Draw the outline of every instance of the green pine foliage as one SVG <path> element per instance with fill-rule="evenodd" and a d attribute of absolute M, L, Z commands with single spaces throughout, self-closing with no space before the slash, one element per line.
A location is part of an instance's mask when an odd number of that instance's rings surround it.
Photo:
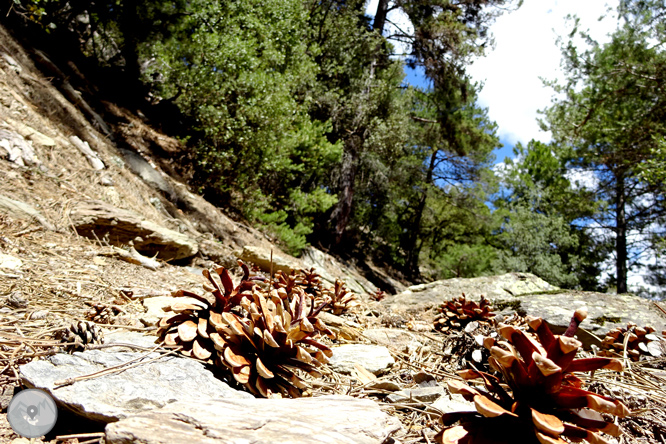
<path fill-rule="evenodd" d="M 663 98 L 665 68 L 663 2 L 655 0 L 624 0 L 619 9 L 623 22 L 609 44 L 578 48 L 566 41 L 563 46 L 567 81 L 554 87 L 562 94 L 544 114 L 544 125 L 554 133 L 554 143 L 516 146 L 516 158 L 495 175 L 493 150 L 500 146 L 496 125 L 477 103 L 478 89 L 465 70 L 474 57 L 481 56 L 492 39 L 488 29 L 494 18 L 522 2 L 506 0 L 477 0 L 468 2 L 379 0 L 379 7 L 402 10 L 415 29 L 399 37 L 410 46 L 405 56 L 386 37 L 383 22 L 367 16 L 365 0 L 252 0 L 233 2 L 143 0 L 139 1 L 83 2 L 63 0 L 14 0 L 8 20 L 17 28 L 89 70 L 85 74 L 118 81 L 100 83 L 100 92 L 150 116 L 160 116 L 156 109 L 170 109 L 179 124 L 162 126 L 187 145 L 191 184 L 209 200 L 262 230 L 286 251 L 297 256 L 311 243 L 349 259 L 374 262 L 411 281 L 477 276 L 512 271 L 529 271 L 559 286 L 603 291 L 600 264 L 614 252 L 618 258 L 618 289 L 634 261 L 632 246 L 607 241 L 635 229 L 644 231 L 643 243 L 663 258 L 666 107 Z M 404 67 L 422 68 L 430 85 L 422 90 L 405 84 Z M 575 182 L 585 169 L 598 179 L 591 189 Z M 663 267 L 653 266 L 654 282 L 663 282 Z"/>

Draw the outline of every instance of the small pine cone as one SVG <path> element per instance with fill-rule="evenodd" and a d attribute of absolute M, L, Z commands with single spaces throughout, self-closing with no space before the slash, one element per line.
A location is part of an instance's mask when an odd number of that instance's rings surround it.
<path fill-rule="evenodd" d="M 615 357 L 623 355 L 626 346 L 627 356 L 635 361 L 657 357 L 664 355 L 664 347 L 665 341 L 655 334 L 655 330 L 652 326 L 639 327 L 633 323 L 628 323 L 626 327 L 617 327 L 609 331 L 603 339 L 601 343 L 601 349 L 598 354 L 602 356 Z"/>
<path fill-rule="evenodd" d="M 376 301 L 380 301 L 384 299 L 386 296 L 386 292 L 380 289 L 377 289 L 375 292 L 370 295 L 371 298 Z"/>
<path fill-rule="evenodd" d="M 347 289 L 344 283 L 336 279 L 335 287 L 332 292 L 329 288 L 329 290 L 325 290 L 320 297 L 315 299 L 315 302 L 319 304 L 326 304 L 323 310 L 338 315 L 348 312 L 360 305 L 354 293 Z"/>
<path fill-rule="evenodd" d="M 320 275 L 316 272 L 315 268 L 312 268 L 308 270 L 300 270 L 298 283 L 303 289 L 306 293 L 315 297 L 315 298 L 321 295 L 323 288 L 321 281 Z"/>
<path fill-rule="evenodd" d="M 105 324 L 113 324 L 115 319 L 119 314 L 123 312 L 121 308 L 115 305 L 97 304 L 92 304 L 90 310 L 86 313 L 86 317 L 91 321 L 96 323 Z"/>
<path fill-rule="evenodd" d="M 450 329 L 459 330 L 472 321 L 476 321 L 488 325 L 492 324 L 494 315 L 489 300 L 482 296 L 479 303 L 466 299 L 464 294 L 461 296 L 450 300 L 441 305 L 439 309 L 440 314 L 434 319 L 434 328 L 443 332 L 449 331 Z"/>
<path fill-rule="evenodd" d="M 88 344 L 102 344 L 104 339 L 103 333 L 100 327 L 95 324 L 95 323 L 87 321 L 79 321 L 73 323 L 67 328 L 62 330 L 59 335 L 61 342 L 66 343 L 66 350 L 70 351 L 84 350 Z"/>

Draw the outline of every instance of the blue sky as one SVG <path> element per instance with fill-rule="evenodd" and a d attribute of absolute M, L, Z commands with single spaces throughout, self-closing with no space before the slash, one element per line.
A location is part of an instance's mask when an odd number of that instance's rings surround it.
<path fill-rule="evenodd" d="M 567 35 L 571 29 L 571 23 L 565 19 L 567 15 L 574 14 L 581 19 L 580 29 L 587 29 L 593 38 L 601 42 L 607 41 L 607 35 L 617 27 L 617 19 L 614 12 L 619 0 L 525 0 L 521 8 L 498 18 L 490 29 L 495 38 L 495 47 L 487 51 L 486 56 L 475 61 L 468 70 L 473 79 L 484 84 L 479 94 L 479 105 L 489 109 L 489 117 L 498 123 L 500 140 L 505 147 L 495 153 L 500 163 L 507 155 L 511 156 L 513 147 L 518 142 L 525 144 L 532 139 L 549 142 L 551 135 L 540 130 L 537 121 L 538 115 L 537 111 L 550 105 L 553 93 L 550 88 L 544 87 L 540 77 L 550 80 L 563 77 L 559 68 L 561 57 L 556 42 L 557 37 Z M 420 86 L 424 80 L 418 72 L 406 69 L 407 82 Z M 404 29 L 410 27 L 406 17 L 393 13 L 388 19 Z M 370 0 L 367 7 L 368 15 L 374 15 L 378 0 Z M 407 53 L 410 48 L 404 47 L 402 51 Z M 385 34 L 391 32 L 390 24 Z M 605 20 L 597 20 L 605 14 Z"/>

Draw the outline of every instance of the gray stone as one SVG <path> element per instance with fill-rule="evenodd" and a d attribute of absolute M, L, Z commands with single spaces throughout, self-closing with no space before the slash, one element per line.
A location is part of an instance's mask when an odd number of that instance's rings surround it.
<path fill-rule="evenodd" d="M 424 336 L 415 334 L 407 330 L 394 328 L 368 328 L 363 332 L 363 336 L 375 343 L 402 351 L 415 349 L 426 344 L 429 341 Z"/>
<path fill-rule="evenodd" d="M 32 144 L 21 135 L 13 131 L 2 129 L 0 129 L 0 157 L 5 158 L 14 163 L 21 166 L 32 165 L 38 165 L 41 163 L 37 157 Z"/>
<path fill-rule="evenodd" d="M 196 254 L 198 250 L 197 243 L 185 235 L 147 220 L 140 215 L 128 210 L 120 209 L 101 201 L 90 200 L 77 202 L 71 210 L 69 214 L 72 224 L 79 235 L 95 239 L 107 238 L 110 243 L 116 246 L 128 245 L 131 241 L 138 252 L 151 257 L 155 255 L 159 258 L 165 260 L 176 260 L 190 257 Z"/>
<path fill-rule="evenodd" d="M 347 344 L 332 348 L 333 355 L 330 359 L 330 364 L 334 371 L 337 371 L 342 373 L 351 374 L 354 369 L 354 364 L 359 364 L 370 372 L 376 375 L 385 371 L 395 363 L 387 348 L 382 346 L 359 344 Z"/>
<path fill-rule="evenodd" d="M 417 402 L 429 403 L 433 402 L 442 396 L 445 392 L 444 387 L 437 385 L 428 386 L 422 387 L 421 386 L 408 389 L 405 389 L 387 396 L 387 400 L 392 403 Z"/>
<path fill-rule="evenodd" d="M 288 274 L 295 271 L 305 268 L 304 264 L 299 260 L 289 255 L 278 250 L 271 250 L 267 248 L 255 246 L 245 246 L 238 256 L 241 260 L 255 264 L 264 271 L 271 272 L 281 271 Z"/>
<path fill-rule="evenodd" d="M 374 293 L 377 289 L 377 287 L 359 274 L 357 270 L 344 264 L 332 256 L 313 247 L 308 247 L 303 252 L 301 259 L 304 268 L 308 269 L 314 268 L 324 281 L 333 286 L 338 279 L 344 282 L 349 289 L 359 295 L 366 293 Z"/>
<path fill-rule="evenodd" d="M 35 220 L 46 229 L 54 232 L 56 229 L 54 225 L 45 219 L 45 218 L 40 212 L 30 205 L 22 202 L 11 199 L 0 194 L 0 210 L 8 213 L 12 217 L 19 219 Z"/>
<path fill-rule="evenodd" d="M 603 337 L 608 331 L 616 327 L 626 327 L 627 323 L 632 322 L 640 326 L 651 325 L 658 331 L 666 330 L 666 316 L 657 309 L 652 301 L 629 294 L 614 294 L 563 290 L 559 293 L 535 294 L 506 298 L 498 298 L 493 301 L 494 305 L 507 304 L 512 308 L 536 317 L 541 317 L 549 323 L 555 333 L 562 333 L 568 326 L 574 311 L 579 308 L 586 308 L 588 312 L 588 318 L 581 323 L 581 328 L 592 333 L 597 336 Z M 578 338 L 588 343 L 586 338 Z"/>
<path fill-rule="evenodd" d="M 239 444 L 243 443 L 262 444 L 332 444 L 379 444 L 401 427 L 398 420 L 387 415 L 373 401 L 341 396 L 326 396 L 314 398 L 286 399 L 240 399 L 189 401 L 175 403 L 161 409 L 135 415 L 106 426 L 106 443 L 111 444 L 163 444 L 172 443 Z"/>
<path fill-rule="evenodd" d="M 59 405 L 79 415 L 94 421 L 109 423 L 144 411 L 159 408 L 178 401 L 186 401 L 197 404 L 207 400 L 219 400 L 225 398 L 253 398 L 250 394 L 232 389 L 225 383 L 217 379 L 200 363 L 193 360 L 175 356 L 169 356 L 122 371 L 76 382 L 70 385 L 56 387 L 55 383 L 79 376 L 92 374 L 146 355 L 138 352 L 109 352 L 102 350 L 89 350 L 71 355 L 65 354 L 57 354 L 42 360 L 31 362 L 20 367 L 20 375 L 24 384 L 31 388 L 40 388 L 51 394 Z M 156 357 L 158 353 L 150 353 L 145 359 Z"/>
<path fill-rule="evenodd" d="M 118 151 L 122 156 L 130 170 L 139 176 L 144 182 L 161 191 L 169 194 L 173 192 L 172 189 L 159 171 L 139 154 L 132 151 L 120 148 Z"/>
<path fill-rule="evenodd" d="M 429 383 L 437 380 L 436 379 L 435 376 L 427 372 L 423 371 L 419 371 L 417 372 L 412 374 L 413 381 L 417 384 L 421 385 L 423 383 Z"/>
<path fill-rule="evenodd" d="M 381 304 L 397 312 L 420 313 L 437 306 L 454 297 L 459 297 L 464 293 L 469 299 L 478 300 L 482 294 L 492 300 L 499 297 L 507 298 L 508 297 L 539 292 L 557 290 L 557 287 L 551 285 L 538 277 L 528 273 L 510 273 L 499 276 L 486 276 L 474 278 L 457 278 L 437 281 L 426 284 L 411 286 L 405 292 L 387 297 L 381 301 Z"/>
<path fill-rule="evenodd" d="M 473 403 L 466 400 L 459 394 L 448 395 L 442 396 L 432 403 L 431 406 L 439 411 L 439 412 L 444 413 L 471 411 L 476 411 L 475 407 Z"/>

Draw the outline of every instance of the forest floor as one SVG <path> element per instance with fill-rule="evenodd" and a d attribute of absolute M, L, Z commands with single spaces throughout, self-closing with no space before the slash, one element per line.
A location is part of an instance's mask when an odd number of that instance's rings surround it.
<path fill-rule="evenodd" d="M 154 334 L 154 327 L 143 327 L 136 319 L 143 311 L 142 298 L 169 294 L 176 289 L 188 289 L 201 292 L 203 279 L 194 268 L 167 265 L 155 271 L 119 260 L 111 255 L 109 247 L 75 235 L 46 231 L 37 225 L 0 217 L 0 257 L 4 261 L 0 269 L 0 382 L 4 410 L 0 415 L 0 442 L 23 442 L 11 429 L 6 419 L 6 405 L 15 387 L 20 385 L 19 366 L 30 361 L 59 351 L 56 333 L 76 320 L 88 318 L 92 305 L 117 306 L 121 311 L 111 318 L 112 325 L 103 325 L 104 330 L 129 329 Z M 632 364 L 623 374 L 604 373 L 596 376 L 589 386 L 595 391 L 621 398 L 632 411 L 632 415 L 619 421 L 624 433 L 620 438 L 606 438 L 619 444 L 664 444 L 666 437 L 666 359 Z M 380 379 L 403 388 L 414 386 L 412 376 L 417 372 L 427 373 L 444 387 L 448 379 L 453 377 L 471 351 L 460 342 L 460 335 L 447 335 L 434 331 L 416 331 L 409 323 L 402 327 L 419 337 L 423 347 L 407 350 L 399 344 L 388 347 L 397 364 Z M 402 443 L 432 443 L 440 427 L 439 413 L 423 403 L 390 403 L 385 398 L 386 390 L 376 389 L 358 374 L 353 376 L 326 372 L 326 377 L 314 385 L 313 395 L 342 394 L 375 400 L 386 411 L 400 420 L 404 428 L 392 438 Z M 56 428 L 40 442 L 80 444 L 103 442 L 103 426 L 86 423 L 63 412 Z M 347 317 L 363 327 L 381 326 L 392 318 L 381 312 L 382 305 L 365 303 L 355 312 Z M 350 335 L 338 342 L 365 342 L 359 329 L 358 336 Z M 450 346 L 458 347 L 452 355 L 446 356 L 441 351 Z M 22 262 L 12 264 L 9 258 L 18 258 Z M 64 438 L 72 434 L 81 434 L 80 438 Z"/>

